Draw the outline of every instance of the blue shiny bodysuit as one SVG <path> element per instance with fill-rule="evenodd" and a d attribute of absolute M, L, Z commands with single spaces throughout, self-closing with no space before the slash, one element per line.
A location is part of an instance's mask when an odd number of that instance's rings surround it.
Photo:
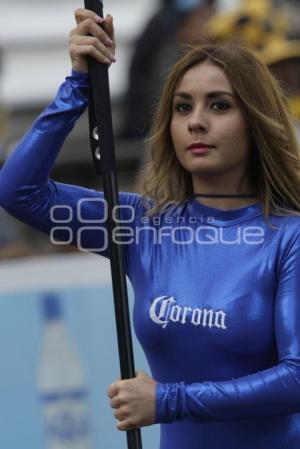
<path fill-rule="evenodd" d="M 206 206 L 194 198 L 151 218 L 147 217 L 141 195 L 120 192 L 121 222 L 115 238 L 123 244 L 126 271 L 135 292 L 134 319 L 135 331 L 144 350 L 154 379 L 158 381 L 156 399 L 156 421 L 161 424 L 161 449 L 300 449 L 300 216 L 286 217 L 270 215 L 270 223 L 265 222 L 259 202 L 238 209 L 222 210 Z M 51 181 L 48 177 L 61 146 L 87 104 L 87 76 L 74 72 L 60 88 L 55 99 L 38 118 L 0 171 L 0 204 L 16 217 L 34 227 L 50 234 L 52 240 L 70 242 L 82 249 L 108 256 L 105 221 L 106 205 L 101 192 Z"/>

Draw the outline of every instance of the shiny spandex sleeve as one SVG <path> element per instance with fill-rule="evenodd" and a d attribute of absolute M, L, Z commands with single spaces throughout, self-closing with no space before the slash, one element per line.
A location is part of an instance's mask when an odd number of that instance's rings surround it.
<path fill-rule="evenodd" d="M 87 188 L 55 182 L 48 179 L 56 158 L 63 143 L 88 104 L 88 75 L 78 73 L 73 71 L 71 76 L 67 77 L 65 81 L 60 87 L 54 100 L 39 116 L 30 129 L 19 142 L 16 148 L 5 163 L 0 173 L 0 205 L 17 218 L 38 229 L 49 234 L 54 230 L 53 238 L 73 244 L 82 248 L 103 254 L 105 248 L 101 232 L 91 229 L 86 232 L 82 231 L 82 222 L 78 219 L 82 217 L 86 227 L 88 222 L 95 223 L 95 219 L 100 221 L 103 216 L 103 194 Z"/>
<path fill-rule="evenodd" d="M 300 236 L 298 232 L 293 242 L 284 254 L 280 263 L 280 272 L 276 294 L 274 323 L 278 350 L 278 364 L 268 369 L 235 379 L 218 382 L 207 382 L 187 384 L 183 382 L 175 383 L 158 383 L 156 394 L 156 422 L 170 422 L 187 418 L 191 420 L 206 421 L 228 421 L 246 418 L 265 417 L 291 414 L 300 412 Z"/>

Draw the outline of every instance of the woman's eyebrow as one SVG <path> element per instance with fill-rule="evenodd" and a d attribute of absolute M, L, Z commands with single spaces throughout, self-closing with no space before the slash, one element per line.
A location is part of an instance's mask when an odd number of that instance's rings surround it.
<path fill-rule="evenodd" d="M 206 93 L 205 97 L 206 96 L 209 99 L 211 99 L 221 95 L 228 95 L 234 98 L 235 96 L 234 94 L 228 91 L 224 91 L 221 90 L 217 91 L 213 91 Z M 182 92 L 175 92 L 174 97 L 174 98 L 178 96 L 187 99 L 192 99 L 192 95 L 188 94 L 190 93 Z"/>
<path fill-rule="evenodd" d="M 174 99 L 177 96 L 187 99 L 191 99 L 193 97 L 189 94 L 184 92 L 175 92 L 174 95 Z"/>
<path fill-rule="evenodd" d="M 210 99 L 213 98 L 214 98 L 221 95 L 228 95 L 234 98 L 235 96 L 234 94 L 228 91 L 213 91 L 208 93 L 207 92 L 206 97 Z"/>

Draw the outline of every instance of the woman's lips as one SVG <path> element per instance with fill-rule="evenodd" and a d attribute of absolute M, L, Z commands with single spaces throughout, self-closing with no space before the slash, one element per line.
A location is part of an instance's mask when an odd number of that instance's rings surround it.
<path fill-rule="evenodd" d="M 210 151 L 213 147 L 214 146 L 204 146 L 200 145 L 202 146 L 194 146 L 187 148 L 189 149 L 187 150 L 193 154 L 204 154 Z"/>

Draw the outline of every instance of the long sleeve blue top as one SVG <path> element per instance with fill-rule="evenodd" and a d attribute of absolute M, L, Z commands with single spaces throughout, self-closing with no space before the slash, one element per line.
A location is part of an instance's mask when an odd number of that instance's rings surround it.
<path fill-rule="evenodd" d="M 269 224 L 264 221 L 261 205 L 257 203 L 237 209 L 225 210 L 209 207 L 194 198 L 152 218 L 147 217 L 141 195 L 123 192 L 119 194 L 121 221 L 114 238 L 123 245 L 126 272 L 133 286 L 135 297 L 133 320 L 136 334 L 145 352 L 154 379 L 158 382 L 156 393 L 156 422 L 161 423 L 160 449 L 300 449 L 300 216 L 282 217 L 271 215 Z M 17 218 L 50 235 L 52 240 L 76 244 L 82 250 L 95 252 L 107 257 L 106 206 L 103 193 L 77 186 L 50 181 L 49 174 L 64 140 L 87 105 L 87 76 L 73 72 L 61 86 L 55 99 L 37 119 L 0 171 L 0 204 Z"/>

